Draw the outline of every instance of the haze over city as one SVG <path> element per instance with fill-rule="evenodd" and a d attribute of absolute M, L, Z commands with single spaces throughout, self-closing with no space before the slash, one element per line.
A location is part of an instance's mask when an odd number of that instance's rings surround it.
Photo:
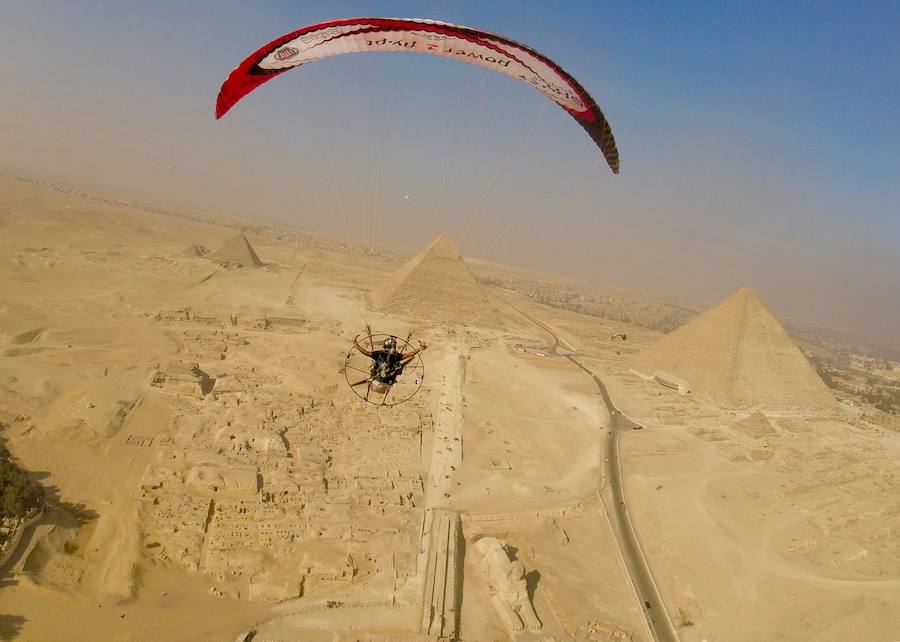
<path fill-rule="evenodd" d="M 891 2 L 851 9 L 838 3 L 800 7 L 767 2 L 751 10 L 709 5 L 671 6 L 574 3 L 563 8 L 535 3 L 448 3 L 436 8 L 426 3 L 353 2 L 341 7 L 341 15 L 424 16 L 487 28 L 535 45 L 572 70 L 610 116 L 622 154 L 622 174 L 613 178 L 579 128 L 533 90 L 484 70 L 427 56 L 343 56 L 277 80 L 220 123 L 212 120 L 212 104 L 222 79 L 257 43 L 293 28 L 333 16 L 333 3 L 177 3 L 129 4 L 10 1 L 0 8 L 0 74 L 7 89 L 0 111 L 5 126 L 0 161 L 4 171 L 64 181 L 156 202 L 231 213 L 369 239 L 407 247 L 417 247 L 433 236 L 435 222 L 462 237 L 467 219 L 450 211 L 482 209 L 461 249 L 470 256 L 579 276 L 600 283 L 634 286 L 702 303 L 714 301 L 741 284 L 754 285 L 790 321 L 845 330 L 884 349 L 897 349 L 900 253 L 898 88 L 889 81 L 900 73 L 896 26 L 900 14 Z M 500 233 L 533 200 L 534 205 L 506 234 Z"/>

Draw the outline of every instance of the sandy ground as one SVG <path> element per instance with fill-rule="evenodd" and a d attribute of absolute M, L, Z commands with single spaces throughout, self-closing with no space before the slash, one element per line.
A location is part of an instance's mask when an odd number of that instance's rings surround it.
<path fill-rule="evenodd" d="M 531 575 L 533 600 L 545 628 L 532 638 L 523 632 L 517 639 L 543 639 L 543 635 L 554 635 L 561 639 L 584 636 L 589 630 L 629 632 L 639 639 L 640 615 L 632 601 L 599 497 L 600 430 L 607 418 L 592 382 L 567 361 L 539 356 L 519 348 L 538 345 L 541 337 L 532 330 L 532 335 L 473 351 L 467 364 L 465 389 L 465 430 L 462 462 L 455 479 L 451 506 L 464 514 L 463 530 L 468 541 L 483 536 L 499 537 L 512 546 Z M 462 638 L 476 640 L 502 639 L 496 624 L 481 606 L 488 598 L 478 572 L 468 564 L 462 614 Z"/>
<path fill-rule="evenodd" d="M 456 478 L 453 506 L 463 511 L 525 510 L 567 505 L 593 495 L 597 486 L 600 440 L 598 430 L 606 420 L 605 411 L 589 381 L 567 362 L 529 355 L 506 345 L 496 344 L 472 353 L 467 368 L 464 394 L 466 425 L 462 464 Z"/>
<path fill-rule="evenodd" d="M 854 511 L 836 492 L 832 506 L 819 508 L 816 515 L 785 502 L 780 490 L 791 483 L 764 461 L 732 462 L 714 447 L 692 437 L 661 430 L 647 433 L 645 439 L 630 442 L 626 456 L 630 495 L 641 527 L 658 534 L 648 546 L 650 559 L 667 572 L 662 582 L 674 608 L 695 624 L 682 630 L 682 639 L 785 640 L 895 640 L 899 624 L 897 607 L 900 596 L 900 577 L 893 554 L 883 551 L 880 564 L 853 571 L 854 563 L 872 555 L 849 534 L 829 533 L 820 528 L 803 528 L 807 523 L 822 524 L 821 517 Z M 871 542 L 877 535 L 879 520 L 871 520 L 865 539 Z M 808 548 L 828 547 L 825 558 L 810 559 Z M 702 559 L 702 574 L 695 566 Z"/>
<path fill-rule="evenodd" d="M 656 339 L 658 333 L 549 308 L 504 291 L 490 292 L 504 328 L 484 330 L 393 317 L 372 311 L 368 294 L 399 266 L 377 257 L 309 246 L 289 235 L 261 229 L 247 234 L 266 266 L 256 269 L 227 268 L 181 253 L 192 242 L 215 249 L 238 230 L 96 202 L 3 179 L 0 188 L 0 422 L 9 450 L 48 487 L 52 507 L 14 573 L 0 580 L 0 638 L 31 640 L 230 640 L 251 627 L 274 639 L 347 640 L 370 632 L 374 639 L 415 639 L 421 621 L 425 516 L 431 507 L 459 512 L 464 550 L 481 536 L 500 537 L 525 568 L 529 593 L 544 629 L 510 636 L 490 607 L 487 581 L 468 554 L 461 560 L 461 640 L 642 639 L 640 606 L 635 604 L 599 498 L 602 428 L 608 419 L 591 380 L 566 360 L 553 356 L 550 337 L 499 300 L 507 297 L 548 323 L 604 379 L 617 406 L 646 427 L 622 437 L 623 468 L 632 517 L 653 572 L 683 640 L 896 640 L 900 629 L 900 507 L 896 499 L 899 435 L 862 426 L 844 408 L 826 416 L 767 416 L 771 431 L 737 424 L 744 418 L 645 382 L 627 369 L 628 356 Z M 363 404 L 347 390 L 341 369 L 348 344 L 368 320 L 376 328 L 427 340 L 425 385 L 415 400 L 394 409 Z"/>
<path fill-rule="evenodd" d="M 530 589 L 548 628 L 564 639 L 595 626 L 637 628 L 596 495 L 600 426 L 606 418 L 591 389 L 572 369 L 520 350 L 541 342 L 533 326 L 509 315 L 507 329 L 473 329 L 395 318 L 370 310 L 367 293 L 396 269 L 379 258 L 312 248 L 275 234 L 248 234 L 265 267 L 239 270 L 181 253 L 192 242 L 215 248 L 235 234 L 233 229 L 121 207 L 4 180 L 2 271 L 0 383 L 4 404 L 3 435 L 12 451 L 50 490 L 53 508 L 2 588 L 3 635 L 25 639 L 228 639 L 249 628 L 289 639 L 332 639 L 330 632 L 361 628 L 374 634 L 415 635 L 420 620 L 422 571 L 419 530 L 426 508 L 447 506 L 465 515 L 464 536 L 503 535 L 528 567 Z M 362 404 L 347 391 L 340 367 L 349 342 L 368 323 L 404 336 L 410 331 L 428 341 L 426 385 L 415 401 L 393 410 Z M 293 503 L 278 504 L 271 529 L 288 528 L 295 544 L 261 544 L 246 551 L 216 548 L 237 535 L 240 502 L 253 502 L 299 473 L 303 482 Z M 463 636 L 477 640 L 498 630 L 494 614 L 466 606 Z M 288 564 L 307 574 L 301 599 L 292 599 L 278 573 Z M 461 594 L 466 605 L 485 588 L 478 572 L 466 572 Z M 316 485 L 317 447 L 327 452 L 323 487 Z M 599 574 L 606 579 L 582 606 L 576 598 Z M 350 580 L 317 579 L 344 573 L 339 549 L 349 550 Z M 379 489 L 405 487 L 400 505 Z M 254 468 L 262 488 L 240 486 Z M 287 596 L 247 601 L 255 590 Z M 230 433 L 248 441 L 240 449 L 226 439 Z M 568 560 L 556 570 L 546 568 L 557 558 Z"/>
<path fill-rule="evenodd" d="M 646 427 L 622 438 L 623 473 L 631 514 L 654 575 L 683 640 L 858 640 L 894 642 L 900 629 L 900 571 L 896 543 L 900 512 L 894 489 L 900 453 L 900 435 L 859 422 L 852 407 L 814 416 L 781 413 L 767 416 L 768 428 L 739 427 L 748 413 L 723 410 L 640 379 L 626 366 L 629 355 L 654 341 L 658 333 L 613 323 L 590 327 L 579 315 L 532 304 L 526 308 L 563 331 L 568 330 L 592 370 L 601 374 L 619 408 Z M 610 330 L 626 330 L 628 342 L 610 341 Z"/>

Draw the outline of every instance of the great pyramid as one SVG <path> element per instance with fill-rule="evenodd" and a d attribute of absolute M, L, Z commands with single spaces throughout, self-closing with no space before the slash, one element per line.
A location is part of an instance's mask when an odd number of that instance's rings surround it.
<path fill-rule="evenodd" d="M 636 371 L 649 376 L 659 373 L 670 373 L 687 381 L 692 394 L 726 408 L 813 411 L 833 408 L 836 403 L 832 394 L 782 326 L 752 289 L 744 287 L 634 356 L 630 365 Z"/>
<path fill-rule="evenodd" d="M 256 267 L 264 265 L 244 234 L 242 232 L 237 235 L 226 242 L 220 249 L 213 253 L 210 257 L 220 263 L 227 265 L 231 265 L 241 267 Z"/>
<path fill-rule="evenodd" d="M 446 234 L 442 234 L 400 269 L 386 282 L 373 292 L 372 299 L 376 308 L 383 311 L 415 318 L 486 327 L 501 327 L 500 317 L 489 301 L 452 239 Z"/>

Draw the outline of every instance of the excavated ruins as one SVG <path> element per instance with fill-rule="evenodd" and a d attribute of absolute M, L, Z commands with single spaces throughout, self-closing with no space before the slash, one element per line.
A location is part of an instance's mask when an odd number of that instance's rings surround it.
<path fill-rule="evenodd" d="M 629 515 L 679 640 L 886 639 L 900 624 L 900 558 L 895 547 L 900 511 L 895 496 L 900 440 L 837 405 L 793 341 L 751 290 L 743 289 L 667 336 L 538 304 L 507 290 L 483 291 L 450 239 L 442 235 L 374 292 L 372 276 L 385 273 L 383 260 L 340 249 L 308 248 L 284 231 L 259 235 L 272 269 L 216 269 L 183 248 L 185 239 L 225 238 L 235 230 L 0 182 L 11 208 L 30 215 L 5 218 L 0 274 L 11 295 L 1 307 L 0 419 L 9 450 L 53 492 L 54 502 L 28 535 L 0 588 L 2 611 L 20 619 L 23 639 L 334 641 L 518 640 L 530 642 L 650 642 L 646 607 L 637 598 L 604 499 L 613 466 L 620 466 Z M 350 342 L 371 315 L 375 331 L 415 332 L 428 343 L 425 385 L 410 402 L 391 408 L 363 403 L 348 390 L 341 369 Z M 563 350 L 604 380 L 617 406 L 640 428 L 620 434 L 617 462 L 609 448 L 610 416 L 593 379 L 561 354 Z M 213 258 L 229 265 L 263 265 L 241 233 Z"/>

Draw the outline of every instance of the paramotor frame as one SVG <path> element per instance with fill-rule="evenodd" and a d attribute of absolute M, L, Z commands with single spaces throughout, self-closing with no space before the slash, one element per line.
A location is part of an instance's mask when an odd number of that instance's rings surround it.
<path fill-rule="evenodd" d="M 351 346 L 344 360 L 344 373 L 348 386 L 355 395 L 364 401 L 380 406 L 392 407 L 408 401 L 418 393 L 424 380 L 424 365 L 420 353 L 416 353 L 412 360 L 403 369 L 402 373 L 383 395 L 373 388 L 374 380 L 372 370 L 372 359 Z M 367 325 L 365 341 L 362 345 L 372 351 L 392 337 L 395 341 L 397 350 L 402 353 L 416 351 L 409 342 L 411 335 L 404 338 L 384 333 L 373 334 Z"/>

